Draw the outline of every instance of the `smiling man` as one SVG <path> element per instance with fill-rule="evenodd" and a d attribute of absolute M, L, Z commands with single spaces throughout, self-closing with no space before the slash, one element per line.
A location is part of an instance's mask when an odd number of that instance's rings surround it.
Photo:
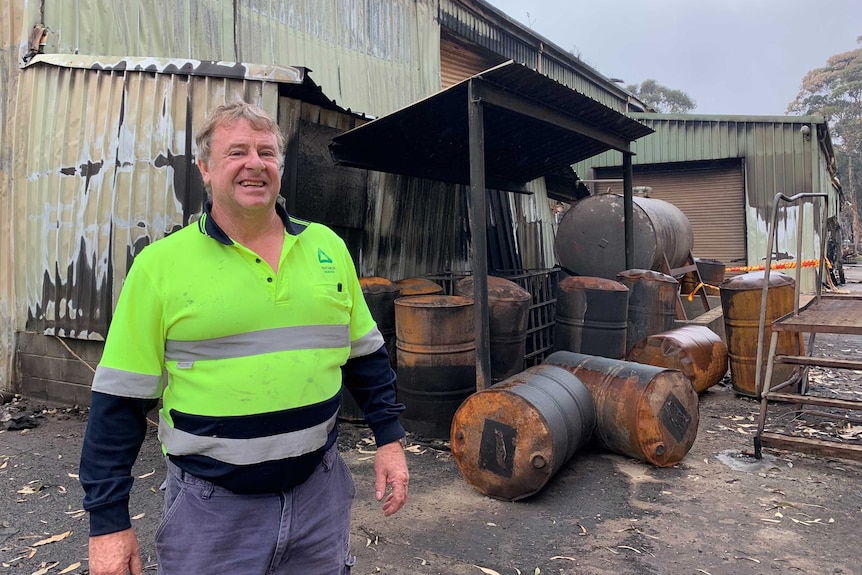
<path fill-rule="evenodd" d="M 382 337 L 366 305 L 350 255 L 340 238 L 325 226 L 290 217 L 278 202 L 284 142 L 276 123 L 260 108 L 239 102 L 214 108 L 197 136 L 198 166 L 211 197 L 199 221 L 147 247 L 136 259 L 124 284 L 93 385 L 91 409 L 81 457 L 80 476 L 85 492 L 84 506 L 90 513 L 90 571 L 91 575 L 142 574 L 138 542 L 130 522 L 128 506 L 132 467 L 146 432 L 145 414 L 161 400 L 159 435 L 168 466 L 164 511 L 156 536 L 159 574 L 278 574 L 335 575 L 350 572 L 349 526 L 354 487 L 351 475 L 335 448 L 342 382 L 363 409 L 379 448 L 375 459 L 376 495 L 388 517 L 406 502 L 408 479 L 394 378 Z"/>

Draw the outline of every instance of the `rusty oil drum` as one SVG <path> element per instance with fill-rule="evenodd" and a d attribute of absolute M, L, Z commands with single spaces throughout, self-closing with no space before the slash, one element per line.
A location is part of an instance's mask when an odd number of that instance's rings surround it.
<path fill-rule="evenodd" d="M 701 281 L 707 285 L 717 287 L 724 281 L 725 277 L 726 265 L 719 260 L 711 259 L 695 258 L 695 262 Z M 680 294 L 691 294 L 697 287 L 697 277 L 694 272 L 689 272 L 684 275 L 680 281 Z"/>
<path fill-rule="evenodd" d="M 730 278 L 721 284 L 720 292 L 729 357 L 732 385 L 736 393 L 760 399 L 756 383 L 757 345 L 765 273 L 759 270 Z M 772 332 L 771 325 L 774 320 L 794 310 L 795 280 L 790 276 L 777 272 L 770 272 L 768 288 L 764 336 L 761 348 L 764 369 Z M 778 335 L 776 354 L 781 355 L 801 355 L 803 348 L 802 334 L 783 332 Z M 774 366 L 773 381 L 777 383 L 788 380 L 793 374 L 795 367 L 790 364 L 776 364 Z"/>
<path fill-rule="evenodd" d="M 451 431 L 451 446 L 453 458 L 466 481 L 484 495 L 505 500 L 518 500 L 538 492 L 588 440 L 595 426 L 596 412 L 589 392 L 576 376 L 559 367 L 545 364 L 532 367 L 489 388 L 471 395 L 454 414 Z"/>
<path fill-rule="evenodd" d="M 401 297 L 395 300 L 396 338 L 398 369 L 398 399 L 406 408 L 401 418 L 405 429 L 422 436 L 439 439 L 449 439 L 452 417 L 463 401 L 476 390 L 474 306 L 472 298 L 441 295 Z"/>
<path fill-rule="evenodd" d="M 630 351 L 640 340 L 650 335 L 671 329 L 675 326 L 677 295 L 679 284 L 674 277 L 657 271 L 637 269 L 623 271 L 616 278 L 629 289 L 626 352 Z"/>
<path fill-rule="evenodd" d="M 708 327 L 696 325 L 688 325 L 646 337 L 638 342 L 629 353 L 626 359 L 633 362 L 679 370 L 690 380 L 695 391 L 699 394 L 720 381 L 728 370 L 728 354 L 727 347 L 719 336 Z"/>
<path fill-rule="evenodd" d="M 523 371 L 526 352 L 527 327 L 530 307 L 532 298 L 531 294 L 512 281 L 493 276 L 487 276 L 487 293 L 489 324 L 489 336 L 491 369 L 490 376 L 495 383 Z M 473 276 L 468 276 L 457 281 L 455 285 L 455 295 L 472 298 L 474 294 L 474 283 Z"/>
<path fill-rule="evenodd" d="M 560 281 L 557 294 L 554 343 L 555 351 L 564 350 L 619 359 L 625 357 L 629 291 L 628 287 L 617 281 L 597 277 L 571 276 Z"/>
<path fill-rule="evenodd" d="M 400 291 L 400 297 L 431 295 L 444 294 L 444 289 L 442 286 L 430 279 L 421 278 L 407 278 L 394 282 Z"/>
<path fill-rule="evenodd" d="M 680 371 L 614 359 L 560 351 L 552 354 L 545 359 L 545 363 L 562 367 L 579 378 L 590 392 L 596 408 L 596 426 L 593 436 L 602 447 L 612 452 L 625 455 L 663 467 L 674 465 L 683 459 L 696 439 L 699 420 L 697 395 L 689 380 Z"/>

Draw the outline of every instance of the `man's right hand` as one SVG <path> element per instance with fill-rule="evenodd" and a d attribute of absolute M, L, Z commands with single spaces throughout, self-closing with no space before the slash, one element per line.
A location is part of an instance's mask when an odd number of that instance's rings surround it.
<path fill-rule="evenodd" d="M 89 574 L 94 575 L 143 575 L 143 569 L 138 541 L 134 530 L 130 528 L 122 531 L 98 536 L 89 537 Z"/>

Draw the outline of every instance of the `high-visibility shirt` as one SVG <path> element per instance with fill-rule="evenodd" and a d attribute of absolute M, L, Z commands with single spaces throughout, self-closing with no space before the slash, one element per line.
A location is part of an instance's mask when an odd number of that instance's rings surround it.
<path fill-rule="evenodd" d="M 364 407 L 379 445 L 405 435 L 396 417 L 404 407 L 395 403 L 394 382 L 382 338 L 366 305 L 350 255 L 341 239 L 325 226 L 291 218 L 278 206 L 286 231 L 277 273 L 254 252 L 230 240 L 206 210 L 201 220 L 147 247 L 136 258 L 124 284 L 93 384 L 93 400 L 114 405 L 123 400 L 150 402 L 161 397 L 159 436 L 165 453 L 183 470 L 239 493 L 282 492 L 306 480 L 336 438 L 343 369 L 358 382 L 360 405 Z M 98 468 L 89 473 L 82 453 L 81 483 L 94 485 L 85 498 L 92 514 L 102 505 L 115 509 L 116 497 L 128 498 L 123 488 L 104 495 Z M 93 411 L 84 446 L 100 443 L 100 434 L 111 433 L 110 421 L 95 421 Z"/>

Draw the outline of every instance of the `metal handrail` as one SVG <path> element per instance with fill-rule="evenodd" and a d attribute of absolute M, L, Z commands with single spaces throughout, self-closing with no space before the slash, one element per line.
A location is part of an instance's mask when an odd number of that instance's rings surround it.
<path fill-rule="evenodd" d="M 795 274 L 794 315 L 799 314 L 799 302 L 801 293 L 802 243 L 804 208 L 800 201 L 807 198 L 823 198 L 825 206 L 820 211 L 820 220 L 819 224 L 820 242 L 819 262 L 815 272 L 816 278 L 815 299 L 819 300 L 821 296 L 821 287 L 825 271 L 826 225 L 829 205 L 828 194 L 821 192 L 815 193 L 802 193 L 789 197 L 782 193 L 777 193 L 774 198 L 771 218 L 768 232 L 767 251 L 764 274 L 758 332 L 755 379 L 755 396 L 760 397 L 763 386 L 761 379 L 762 372 L 763 352 L 768 295 L 769 281 L 774 245 L 777 241 L 777 221 L 778 211 L 782 204 L 795 204 L 799 206 L 797 222 L 797 245 L 795 261 Z"/>

